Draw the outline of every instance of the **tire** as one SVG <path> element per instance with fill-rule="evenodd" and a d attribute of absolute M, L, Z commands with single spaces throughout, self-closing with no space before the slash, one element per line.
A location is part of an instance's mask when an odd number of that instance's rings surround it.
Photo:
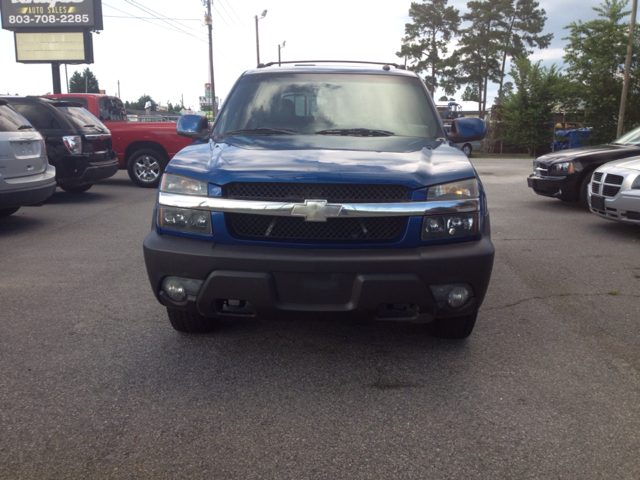
<path fill-rule="evenodd" d="M 581 206 L 589 210 L 588 195 L 588 186 L 591 180 L 592 174 L 593 176 L 593 171 L 588 171 L 585 175 L 580 184 L 578 195 L 578 200 Z"/>
<path fill-rule="evenodd" d="M 160 179 L 168 162 L 168 160 L 164 154 L 152 149 L 143 149 L 135 152 L 128 161 L 127 170 L 130 178 L 137 186 L 145 188 L 155 188 L 159 185 Z"/>
<path fill-rule="evenodd" d="M 453 318 L 445 318 L 435 319 L 433 322 L 426 325 L 428 333 L 437 338 L 450 339 L 465 339 L 472 333 L 477 317 L 477 312 L 468 316 Z"/>
<path fill-rule="evenodd" d="M 86 184 L 78 186 L 61 186 L 60 188 L 66 192 L 69 193 L 76 194 L 83 193 L 90 189 L 93 185 L 91 182 L 90 184 Z"/>
<path fill-rule="evenodd" d="M 0 209 L 0 218 L 1 218 L 9 216 L 18 211 L 20 207 L 16 207 L 12 208 L 6 208 Z"/>
<path fill-rule="evenodd" d="M 464 144 L 462 148 L 463 154 L 464 152 L 467 157 L 471 157 L 470 156 L 472 152 L 472 146 L 469 144 Z"/>
<path fill-rule="evenodd" d="M 215 329 L 215 319 L 204 317 L 194 312 L 179 310 L 167 307 L 167 313 L 172 327 L 177 331 L 185 333 L 208 333 Z"/>

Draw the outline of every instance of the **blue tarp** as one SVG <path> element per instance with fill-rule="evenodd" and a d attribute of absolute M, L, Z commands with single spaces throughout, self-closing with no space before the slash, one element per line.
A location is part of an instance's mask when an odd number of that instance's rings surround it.
<path fill-rule="evenodd" d="M 583 140 L 589 139 L 593 127 L 589 127 L 585 128 L 582 128 L 566 130 L 556 131 L 555 135 L 555 139 L 553 143 L 553 149 L 554 151 L 579 147 L 583 146 L 589 142 L 583 142 Z"/>

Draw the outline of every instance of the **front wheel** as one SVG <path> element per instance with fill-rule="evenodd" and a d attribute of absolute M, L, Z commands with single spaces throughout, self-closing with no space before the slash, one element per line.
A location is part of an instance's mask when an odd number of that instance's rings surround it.
<path fill-rule="evenodd" d="M 588 195 L 588 187 L 592 176 L 592 172 L 587 172 L 582 180 L 580 184 L 578 195 L 578 199 L 581 206 L 589 210 Z"/>
<path fill-rule="evenodd" d="M 472 333 L 477 317 L 477 312 L 474 314 L 462 317 L 452 318 L 442 318 L 436 319 L 432 322 L 426 325 L 428 333 L 437 338 L 450 339 L 465 339 Z"/>
<path fill-rule="evenodd" d="M 165 167 L 168 162 L 165 155 L 156 150 L 150 149 L 143 149 L 134 153 L 127 164 L 127 168 L 130 179 L 137 185 L 144 188 L 157 188 L 161 177 Z"/>
<path fill-rule="evenodd" d="M 61 186 L 60 188 L 66 192 L 69 193 L 76 194 L 83 193 L 89 190 L 93 185 L 92 183 L 88 183 L 90 184 L 86 184 L 78 186 Z"/>
<path fill-rule="evenodd" d="M 470 144 L 464 144 L 462 148 L 463 153 L 469 158 L 472 152 L 472 148 Z"/>
<path fill-rule="evenodd" d="M 174 329 L 180 332 L 187 333 L 208 333 L 215 329 L 215 319 L 205 317 L 195 312 L 185 311 L 167 307 L 167 313 L 171 324 Z"/>
<path fill-rule="evenodd" d="M 15 207 L 13 208 L 6 208 L 0 209 L 0 218 L 9 216 L 18 211 L 20 207 Z"/>

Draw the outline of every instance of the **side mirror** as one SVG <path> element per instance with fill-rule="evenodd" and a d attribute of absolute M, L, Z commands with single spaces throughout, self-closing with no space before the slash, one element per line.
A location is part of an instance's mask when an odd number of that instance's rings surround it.
<path fill-rule="evenodd" d="M 182 136 L 195 139 L 203 139 L 209 135 L 210 131 L 207 118 L 203 116 L 190 114 L 187 114 L 180 117 L 177 123 L 177 133 Z"/>
<path fill-rule="evenodd" d="M 463 118 L 459 118 L 452 120 L 451 129 L 448 135 L 449 140 L 454 143 L 476 141 L 484 139 L 486 135 L 486 126 L 484 121 L 478 118 L 467 117 Z"/>

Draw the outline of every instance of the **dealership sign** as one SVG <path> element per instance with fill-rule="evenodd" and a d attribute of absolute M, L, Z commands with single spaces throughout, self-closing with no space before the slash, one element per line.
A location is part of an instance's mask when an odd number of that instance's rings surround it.
<path fill-rule="evenodd" d="M 101 0 L 0 0 L 2 12 L 2 29 L 17 31 L 66 30 L 103 30 L 103 25 Z"/>

